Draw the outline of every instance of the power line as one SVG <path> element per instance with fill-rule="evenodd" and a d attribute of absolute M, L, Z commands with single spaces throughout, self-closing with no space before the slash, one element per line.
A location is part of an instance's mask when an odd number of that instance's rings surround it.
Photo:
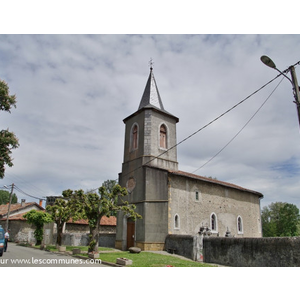
<path fill-rule="evenodd" d="M 243 103 L 255 94 L 257 93 L 275 80 L 279 77 L 283 75 L 282 74 L 278 74 L 278 75 L 268 82 L 251 94 L 223 113 L 208 123 L 191 134 L 173 146 L 169 148 L 157 156 L 151 159 L 143 165 L 131 171 L 124 175 L 125 176 L 126 176 L 146 165 L 178 146 L 198 133 L 224 116 Z M 233 140 L 248 124 L 258 112 L 266 102 L 281 82 L 279 83 L 274 90 L 261 106 L 250 119 L 243 127 L 225 146 L 212 158 L 206 163 L 195 171 L 193 172 L 195 172 L 204 166 L 228 146 Z M 40 200 L 41 199 L 45 199 L 45 197 L 39 197 L 33 196 L 23 191 L 15 185 L 16 190 L 21 193 L 29 197 Z M 90 191 L 96 191 L 98 188 L 94 189 Z M 286 70 L 281 73 L 287 72 L 287 70 Z M 300 63 L 300 62 L 299 62 L 295 64 L 295 65 Z M 118 181 L 118 179 L 115 180 Z"/>
<path fill-rule="evenodd" d="M 141 166 L 140 166 L 124 175 L 125 176 L 126 176 L 137 170 L 153 161 L 161 156 L 165 154 L 169 151 L 173 149 L 192 137 L 204 129 L 218 120 L 222 117 L 230 112 L 237 107 L 243 103 L 251 97 L 260 91 L 279 77 L 283 75 L 282 74 L 278 74 L 278 75 L 251 94 L 223 113 L 202 127 L 179 142 L 173 146 L 169 148 L 157 156 L 151 159 L 147 162 Z M 283 71 L 284 72 L 287 70 Z"/>
<path fill-rule="evenodd" d="M 282 78 L 280 82 L 277 85 L 266 99 L 256 111 L 251 117 L 245 124 L 234 136 L 227 144 L 223 147 L 213 156 L 205 163 L 194 171 L 191 173 L 196 173 L 197 171 L 205 166 L 217 156 L 235 139 L 242 131 L 250 122 L 260 110 L 265 104 L 269 99 L 271 96 L 275 91 L 279 85 L 280 85 L 284 78 Z"/>
<path fill-rule="evenodd" d="M 11 178 L 13 182 L 14 181 L 19 183 L 18 184 L 22 186 L 24 185 L 27 187 L 25 188 L 31 190 L 35 193 L 36 193 L 40 194 L 41 192 L 45 194 L 45 191 L 44 191 L 38 187 L 34 185 L 30 182 L 26 180 L 24 180 L 24 176 L 21 176 L 14 174 L 10 171 L 6 171 L 5 173 L 5 177 Z"/>
<path fill-rule="evenodd" d="M 39 197 L 33 196 L 25 192 L 15 185 L 16 186 L 14 186 L 17 191 L 29 197 L 40 200 L 45 200 L 45 197 Z"/>

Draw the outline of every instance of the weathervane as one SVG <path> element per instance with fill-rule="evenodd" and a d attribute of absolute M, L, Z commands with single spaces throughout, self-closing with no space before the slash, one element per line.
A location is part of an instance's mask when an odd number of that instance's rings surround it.
<path fill-rule="evenodd" d="M 154 63 L 152 58 L 150 58 L 149 64 L 151 72 L 153 68 L 153 65 Z"/>

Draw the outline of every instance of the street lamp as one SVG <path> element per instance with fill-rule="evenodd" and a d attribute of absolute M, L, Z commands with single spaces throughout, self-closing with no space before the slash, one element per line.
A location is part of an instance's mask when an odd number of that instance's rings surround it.
<path fill-rule="evenodd" d="M 267 56 L 263 55 L 260 59 L 267 66 L 276 70 L 286 78 L 289 80 L 293 87 L 293 92 L 295 100 L 294 103 L 296 104 L 297 108 L 299 125 L 300 127 L 300 99 L 299 88 L 296 75 L 294 66 L 290 66 L 288 69 L 283 72 L 278 69 L 272 59 Z M 292 80 L 283 73 L 288 71 L 289 70 L 291 74 Z"/>

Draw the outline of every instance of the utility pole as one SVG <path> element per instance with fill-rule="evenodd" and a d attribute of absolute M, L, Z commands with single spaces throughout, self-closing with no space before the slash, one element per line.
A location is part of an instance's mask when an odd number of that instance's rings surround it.
<path fill-rule="evenodd" d="M 297 108 L 298 117 L 299 125 L 300 127 L 300 99 L 299 86 L 297 80 L 296 74 L 294 66 L 297 64 L 300 64 L 300 61 L 293 65 L 288 68 L 287 70 L 283 71 L 283 72 L 278 69 L 272 59 L 265 55 L 264 55 L 260 58 L 263 63 L 269 67 L 274 69 L 278 71 L 278 72 L 289 80 L 293 87 L 293 92 L 295 100 L 294 103 L 296 104 Z M 285 73 L 289 70 L 291 74 L 292 80 L 287 76 L 283 73 Z"/>
<path fill-rule="evenodd" d="M 294 66 L 290 66 L 289 68 L 291 75 L 293 83 L 293 90 L 295 99 L 294 103 L 296 104 L 297 108 L 299 124 L 300 126 L 300 99 L 299 86 L 297 80 L 296 74 Z"/>
<path fill-rule="evenodd" d="M 14 184 L 13 182 L 11 189 L 9 200 L 8 210 L 6 224 L 6 231 L 8 231 L 9 217 L 10 213 L 10 209 L 12 198 L 14 186 Z"/>

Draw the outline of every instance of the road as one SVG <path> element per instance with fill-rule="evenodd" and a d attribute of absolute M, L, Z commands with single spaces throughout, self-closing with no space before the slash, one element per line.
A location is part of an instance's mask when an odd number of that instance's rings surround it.
<path fill-rule="evenodd" d="M 108 267 L 110 266 L 101 263 L 100 264 L 101 260 L 87 260 L 63 254 L 59 254 L 53 253 L 47 251 L 26 247 L 19 246 L 14 243 L 9 243 L 8 246 L 7 252 L 4 252 L 2 257 L 0 257 L 0 267 Z"/>

